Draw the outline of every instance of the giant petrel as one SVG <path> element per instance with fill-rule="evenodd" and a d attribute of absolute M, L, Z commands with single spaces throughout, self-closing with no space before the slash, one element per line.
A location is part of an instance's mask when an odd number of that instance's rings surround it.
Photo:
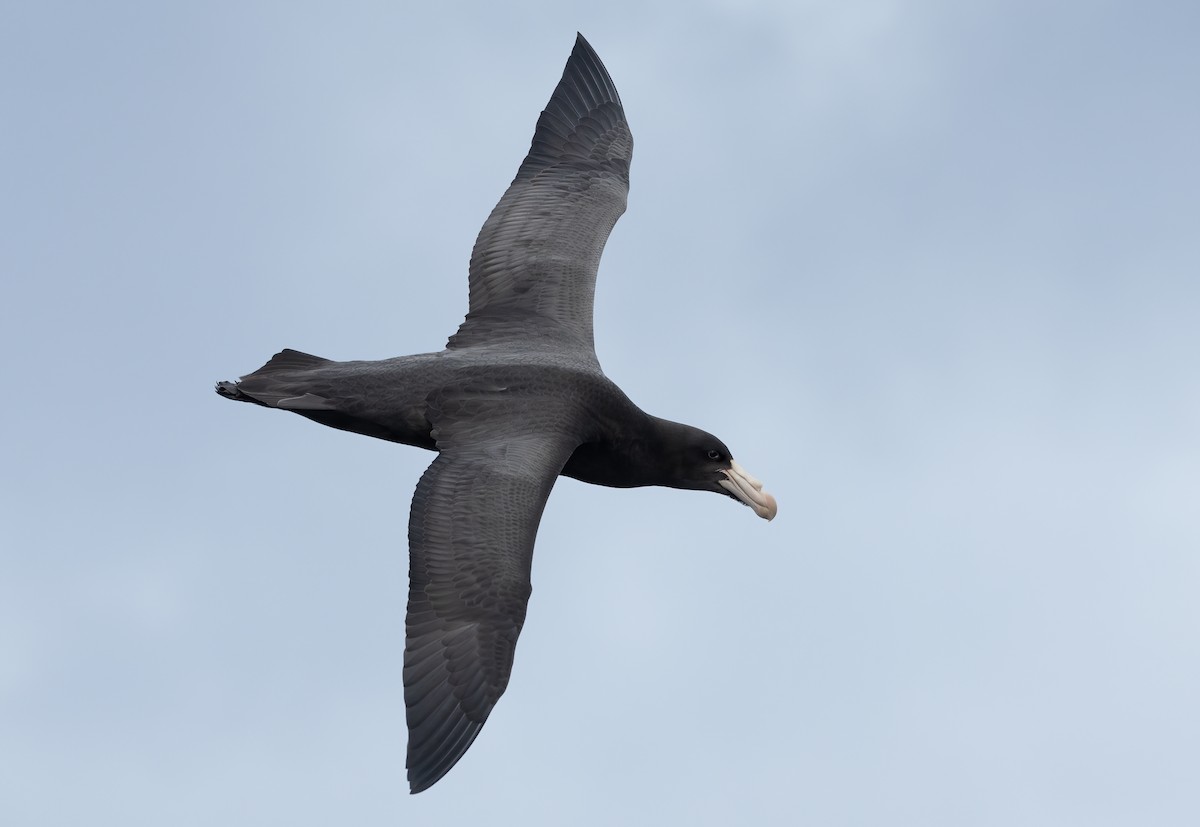
<path fill-rule="evenodd" d="M 738 499 L 768 521 L 776 515 L 776 500 L 736 462 L 723 442 L 700 429 L 643 413 L 601 370 L 594 349 L 592 321 L 595 280 L 604 244 L 626 206 L 632 139 L 614 83 L 592 47 L 579 35 L 558 86 L 538 121 L 531 147 L 513 181 L 481 229 L 469 263 L 469 313 L 443 351 L 375 361 L 334 361 L 287 349 L 238 382 L 219 382 L 216 391 L 227 398 L 290 411 L 329 426 L 438 452 L 417 485 L 409 518 L 410 578 L 403 673 L 409 737 L 407 764 L 411 792 L 421 792 L 442 778 L 469 748 L 507 685 L 531 590 L 530 570 L 536 532 L 551 489 L 560 474 L 598 485 L 629 487 L 656 485 L 715 492 Z"/>

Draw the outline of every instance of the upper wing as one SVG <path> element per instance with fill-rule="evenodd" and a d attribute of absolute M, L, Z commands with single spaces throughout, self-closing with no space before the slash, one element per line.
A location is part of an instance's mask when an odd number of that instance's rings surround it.
<path fill-rule="evenodd" d="M 578 442 L 562 434 L 539 431 L 541 417 L 517 416 L 489 395 L 438 401 L 443 410 L 434 429 L 440 453 L 418 483 L 409 522 L 410 576 L 404 678 L 409 736 L 407 767 L 411 792 L 420 792 L 438 781 L 467 751 L 507 684 L 531 589 L 530 572 L 534 542 L 543 509 L 557 476 Z"/>
<path fill-rule="evenodd" d="M 558 337 L 594 352 L 592 325 L 595 279 L 602 250 L 615 223 L 625 209 L 633 142 L 615 86 L 595 52 L 580 34 L 559 83 L 538 122 L 529 152 L 514 180 L 481 229 L 470 261 L 468 316 L 446 346 L 459 349 L 513 338 Z"/>

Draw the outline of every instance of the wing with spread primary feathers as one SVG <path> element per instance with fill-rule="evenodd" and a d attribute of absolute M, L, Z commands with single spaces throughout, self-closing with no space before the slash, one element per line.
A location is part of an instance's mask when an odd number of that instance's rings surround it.
<path fill-rule="evenodd" d="M 440 453 L 417 485 L 409 522 L 410 579 L 404 673 L 409 740 L 407 761 L 411 792 L 420 792 L 438 781 L 466 752 L 507 685 L 531 590 L 530 571 L 535 537 L 544 507 L 559 473 L 579 441 L 545 425 L 551 417 L 521 415 L 519 408 L 508 409 L 500 388 L 491 395 L 456 389 L 453 399 L 440 400 L 435 435 Z"/>
<path fill-rule="evenodd" d="M 507 340 L 551 337 L 594 354 L 592 327 L 594 287 L 598 265 L 606 240 L 626 206 L 632 139 L 615 86 L 597 55 L 580 35 L 561 79 L 538 122 L 529 153 L 507 191 L 484 224 L 472 253 L 469 278 L 470 300 L 467 318 L 447 344 L 452 350 Z"/>

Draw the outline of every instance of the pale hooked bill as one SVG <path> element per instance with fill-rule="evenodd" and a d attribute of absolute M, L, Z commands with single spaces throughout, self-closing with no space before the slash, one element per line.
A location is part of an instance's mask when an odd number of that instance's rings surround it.
<path fill-rule="evenodd" d="M 731 468 L 722 472 L 726 478 L 718 482 L 721 486 L 754 510 L 757 515 L 769 521 L 775 517 L 778 509 L 775 498 L 763 489 L 763 483 L 751 475 L 736 461 L 731 460 Z"/>

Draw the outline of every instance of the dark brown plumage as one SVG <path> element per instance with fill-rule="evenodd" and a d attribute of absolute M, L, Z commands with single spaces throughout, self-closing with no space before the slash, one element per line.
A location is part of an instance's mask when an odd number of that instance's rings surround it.
<path fill-rule="evenodd" d="M 625 487 L 657 485 L 712 491 L 737 498 L 768 519 L 775 515 L 775 500 L 733 460 L 723 443 L 701 430 L 644 414 L 601 371 L 593 347 L 592 310 L 597 267 L 608 235 L 625 208 L 632 140 L 615 87 L 596 54 L 580 35 L 514 180 L 483 226 L 471 257 L 469 312 L 443 351 L 372 362 L 336 362 L 286 349 L 237 383 L 219 382 L 216 391 L 227 398 L 292 411 L 325 425 L 439 452 L 417 485 L 409 520 L 410 578 L 404 670 L 410 788 L 417 793 L 438 781 L 466 752 L 506 687 L 530 592 L 530 567 L 537 528 L 550 491 L 560 473 L 594 484 Z"/>

